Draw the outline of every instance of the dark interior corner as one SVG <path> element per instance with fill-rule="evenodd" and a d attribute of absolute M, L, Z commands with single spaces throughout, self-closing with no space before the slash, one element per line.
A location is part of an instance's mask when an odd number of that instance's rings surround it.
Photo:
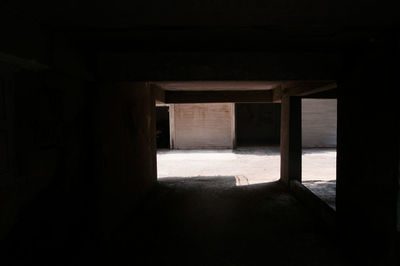
<path fill-rule="evenodd" d="M 170 147 L 170 130 L 169 111 L 169 107 L 167 106 L 157 106 L 156 109 L 156 140 L 157 148 L 160 149 L 169 149 Z"/>
<path fill-rule="evenodd" d="M 236 104 L 235 108 L 236 126 L 236 138 L 237 146 L 255 146 L 279 145 L 280 139 L 280 104 L 276 103 L 260 103 L 258 104 Z"/>
<path fill-rule="evenodd" d="M 239 1 L 103 1 L 1 1 L 0 9 L 0 265 L 216 265 L 399 265 L 400 198 L 399 193 L 399 108 L 397 95 L 400 53 L 398 9 L 393 4 L 374 1 Z M 188 181 L 172 180 L 157 182 L 157 117 L 156 102 L 165 104 L 184 103 L 236 103 L 236 115 L 242 118 L 237 125 L 239 145 L 251 145 L 253 139 L 281 145 L 281 173 L 279 182 L 242 188 L 233 186 L 233 177 L 193 177 Z M 328 215 L 313 201 L 304 200 L 301 181 L 301 100 L 312 96 L 337 98 L 337 170 L 336 211 Z M 280 106 L 273 117 L 264 116 L 263 109 Z M 258 108 L 257 117 L 245 116 L 248 108 Z M 326 226 L 326 218 L 335 220 L 335 227 Z M 274 124 L 274 130 L 265 130 L 264 124 Z M 215 190 L 215 182 L 224 186 Z"/>

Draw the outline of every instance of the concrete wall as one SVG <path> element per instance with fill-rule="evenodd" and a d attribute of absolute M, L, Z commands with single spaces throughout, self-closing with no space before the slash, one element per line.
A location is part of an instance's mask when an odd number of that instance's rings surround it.
<path fill-rule="evenodd" d="M 95 239 L 99 235 L 108 235 L 136 205 L 156 181 L 154 99 L 151 91 L 144 83 L 129 86 L 108 84 L 96 85 L 86 60 L 79 51 L 77 45 L 67 33 L 45 31 L 32 21 L 14 20 L 3 22 L 0 27 L 5 33 L 5 42 L 0 43 L 0 78 L 13 84 L 10 88 L 13 98 L 1 99 L 12 105 L 15 114 L 13 118 L 13 139 L 9 144 L 14 146 L 12 155 L 6 155 L 14 161 L 13 173 L 7 180 L 0 178 L 0 240 L 7 239 L 10 249 L 14 242 L 23 253 L 23 249 L 32 250 L 35 245 L 51 248 L 51 243 L 55 242 L 73 246 L 78 239 Z M 0 158 L 3 162 L 3 153 Z"/>
<path fill-rule="evenodd" d="M 386 90 L 384 102 L 378 99 L 376 92 L 381 88 L 391 88 L 397 86 L 397 63 L 399 59 L 398 46 L 395 51 L 391 45 L 392 39 L 388 38 L 366 48 L 355 51 L 345 61 L 349 75 L 343 75 L 343 79 L 338 81 L 338 124 L 337 167 L 337 189 L 336 200 L 338 225 L 342 239 L 343 247 L 353 254 L 369 254 L 360 258 L 360 264 L 389 265 L 398 265 L 398 248 L 397 217 L 399 166 L 399 107 L 395 90 Z"/>
<path fill-rule="evenodd" d="M 156 148 L 155 135 L 156 131 L 155 110 L 155 102 L 152 91 L 146 83 L 110 83 L 101 85 L 95 101 L 94 127 L 95 131 L 95 172 L 99 196 L 98 206 L 100 218 L 100 229 L 107 238 L 127 215 L 133 211 L 142 197 L 150 190 L 157 180 L 156 163 Z"/>
<path fill-rule="evenodd" d="M 337 99 L 302 99 L 302 147 L 336 147 L 337 123 Z"/>
<path fill-rule="evenodd" d="M 4 149 L 0 150 L 0 168 L 4 168 L 3 162 L 10 159 L 14 162 L 12 172 L 6 179 L 0 178 L 0 240 L 7 239 L 11 248 L 13 240 L 23 254 L 23 249 L 32 250 L 34 245 L 51 248 L 53 242 L 76 245 L 77 239 L 95 239 L 98 233 L 108 234 L 136 205 L 156 181 L 154 101 L 151 90 L 147 88 L 144 83 L 131 86 L 95 83 L 87 55 L 82 50 L 82 43 L 76 42 L 69 32 L 57 31 L 44 27 L 20 13 L 0 8 L 0 27 L 3 37 L 0 46 L 0 80 L 6 80 L 13 86 L 6 86 L 14 97 L 0 98 L 14 109 L 12 140 L 7 139 L 7 146 L 12 147 L 12 154 L 3 154 Z"/>
<path fill-rule="evenodd" d="M 175 104 L 170 107 L 174 108 L 173 123 L 174 127 L 171 133 L 173 140 L 173 148 L 178 149 L 194 149 L 217 148 L 233 148 L 234 144 L 234 104 L 230 103 L 215 103 L 211 104 Z"/>
<path fill-rule="evenodd" d="M 67 231 L 63 232 L 62 225 L 46 224 L 45 220 L 54 219 L 57 215 L 64 216 L 61 220 L 63 225 L 87 222 L 82 217 L 90 212 L 83 213 L 87 209 L 86 198 L 93 194 L 87 186 L 89 178 L 88 169 L 92 166 L 89 158 L 90 148 L 90 139 L 87 128 L 90 124 L 90 101 L 87 97 L 91 86 L 90 77 L 83 61 L 66 36 L 62 34 L 50 34 L 34 23 L 14 18 L 17 23 L 5 22 L 0 24 L 5 33 L 5 42 L 0 43 L 0 76 L 10 84 L 6 87 L 12 97 L 3 99 L 13 112 L 12 122 L 13 138 L 7 141 L 13 152 L 7 155 L 12 162 L 12 173 L 6 180 L 2 178 L 0 182 L 0 239 L 16 233 L 27 220 L 36 219 L 29 225 L 33 228 L 26 236 L 26 240 L 39 229 L 35 227 L 45 223 L 46 232 L 61 239 L 67 238 Z"/>

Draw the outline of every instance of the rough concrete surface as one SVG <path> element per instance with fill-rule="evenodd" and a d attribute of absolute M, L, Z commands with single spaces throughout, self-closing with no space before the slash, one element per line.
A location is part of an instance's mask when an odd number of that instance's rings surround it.
<path fill-rule="evenodd" d="M 115 266 L 120 260 L 141 265 L 309 265 L 349 265 L 347 259 L 335 245 L 334 235 L 328 233 L 307 208 L 288 192 L 284 186 L 278 182 L 271 182 L 238 187 L 234 176 L 201 176 L 189 178 L 161 178 L 157 187 L 144 203 L 122 227 L 119 233 L 102 254 L 104 261 L 111 260 Z"/>
<path fill-rule="evenodd" d="M 159 150 L 157 153 L 158 175 L 159 181 L 168 177 L 181 178 L 204 176 L 213 176 L 217 177 L 224 176 L 233 176 L 235 179 L 235 183 L 229 185 L 238 186 L 250 185 L 280 180 L 280 154 L 278 145 L 273 147 L 253 147 L 239 148 L 235 150 Z M 309 148 L 303 149 L 302 164 L 302 176 L 303 184 L 315 193 L 333 207 L 335 202 L 336 178 L 336 150 L 333 148 L 320 148 L 316 149 Z"/>

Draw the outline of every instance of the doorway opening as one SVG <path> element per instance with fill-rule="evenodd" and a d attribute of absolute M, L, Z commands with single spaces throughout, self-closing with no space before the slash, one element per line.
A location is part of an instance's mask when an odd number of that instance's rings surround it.
<path fill-rule="evenodd" d="M 236 129 L 236 137 L 237 147 L 258 146 L 278 146 L 280 142 L 281 103 L 238 103 L 235 105 Z"/>
<path fill-rule="evenodd" d="M 156 141 L 157 149 L 169 149 L 170 147 L 170 125 L 169 110 L 169 106 L 167 105 L 157 105 L 156 108 Z"/>
<path fill-rule="evenodd" d="M 158 180 L 172 178 L 192 178 L 204 180 L 219 180 L 221 185 L 228 186 L 232 185 L 239 186 L 278 181 L 280 173 L 279 127 L 280 115 L 279 105 L 249 104 L 240 104 L 239 111 L 240 117 L 238 121 L 235 103 L 206 103 L 170 104 L 171 145 L 169 150 L 157 150 Z M 240 126 L 242 141 L 239 148 L 237 144 L 238 129 L 236 125 Z M 258 129 L 265 119 L 263 132 L 251 132 Z M 250 123 L 248 117 L 253 117 Z"/>
<path fill-rule="evenodd" d="M 304 98 L 302 101 L 302 183 L 315 194 L 330 206 L 331 208 L 336 209 L 336 160 L 337 128 L 337 99 Z"/>

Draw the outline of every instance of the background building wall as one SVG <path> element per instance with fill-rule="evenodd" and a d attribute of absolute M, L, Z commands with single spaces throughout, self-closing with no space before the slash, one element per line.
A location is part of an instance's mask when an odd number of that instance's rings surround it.
<path fill-rule="evenodd" d="M 174 111 L 174 132 L 171 133 L 175 149 L 195 149 L 218 148 L 233 148 L 234 144 L 234 103 L 213 103 L 211 104 L 177 104 L 173 105 Z"/>
<path fill-rule="evenodd" d="M 337 123 L 337 99 L 302 99 L 302 147 L 336 147 Z"/>

